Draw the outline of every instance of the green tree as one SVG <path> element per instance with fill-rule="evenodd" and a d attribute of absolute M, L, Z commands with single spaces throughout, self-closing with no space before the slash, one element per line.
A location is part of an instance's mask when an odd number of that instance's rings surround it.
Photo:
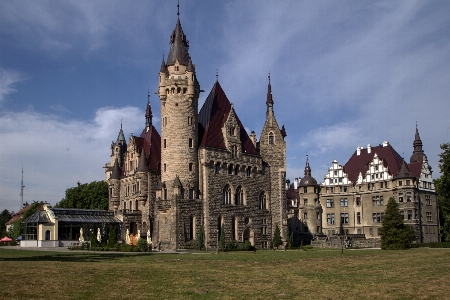
<path fill-rule="evenodd" d="M 221 228 L 220 237 L 219 248 L 221 249 L 225 249 L 225 234 L 224 225 L 222 224 Z"/>
<path fill-rule="evenodd" d="M 90 234 L 90 244 L 91 250 L 93 247 L 97 247 L 98 243 L 96 234 L 95 230 L 91 229 Z"/>
<path fill-rule="evenodd" d="M 0 233 L 0 238 L 6 235 L 7 235 L 6 228 L 6 224 L 11 218 L 13 214 L 14 213 L 10 212 L 6 209 L 4 209 L 0 214 L 0 224 L 1 228 Z"/>
<path fill-rule="evenodd" d="M 435 180 L 435 185 L 438 196 L 441 230 L 441 235 L 446 241 L 450 241 L 450 143 L 446 143 L 439 146 L 443 151 L 440 155 L 439 165 L 441 176 Z"/>
<path fill-rule="evenodd" d="M 116 246 L 117 242 L 116 230 L 115 229 L 112 225 L 111 227 L 110 225 L 108 238 L 107 243 L 107 247 L 110 248 L 114 248 Z"/>
<path fill-rule="evenodd" d="M 104 181 L 94 181 L 90 183 L 80 184 L 76 187 L 68 188 L 65 193 L 65 197 L 59 202 L 54 207 L 65 208 L 92 209 L 108 210 L 108 184 Z"/>
<path fill-rule="evenodd" d="M 398 203 L 396 201 L 392 196 L 388 201 L 381 227 L 379 231 L 379 235 L 381 236 L 381 248 L 384 250 L 392 250 L 409 249 L 411 245 L 415 238 L 414 230 L 409 226 L 405 225 L 403 217 L 400 212 Z"/>
<path fill-rule="evenodd" d="M 282 244 L 281 232 L 279 227 L 277 223 L 275 229 L 272 244 L 273 242 L 273 247 L 276 248 Z"/>
<path fill-rule="evenodd" d="M 34 202 L 29 209 L 24 212 L 21 218 L 13 222 L 11 232 L 9 233 L 10 237 L 14 240 L 18 238 L 23 232 L 23 227 L 22 222 L 32 215 L 37 212 L 39 208 L 43 203 L 44 202 Z"/>

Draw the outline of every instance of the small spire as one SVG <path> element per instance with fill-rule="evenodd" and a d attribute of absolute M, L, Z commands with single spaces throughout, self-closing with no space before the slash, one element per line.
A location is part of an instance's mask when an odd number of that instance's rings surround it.
<path fill-rule="evenodd" d="M 165 62 L 164 55 L 163 56 L 162 61 L 160 69 L 160 73 L 167 73 L 168 69 L 167 71 L 167 67 Z"/>
<path fill-rule="evenodd" d="M 152 112 L 150 102 L 150 94 L 148 90 L 148 101 L 146 111 L 145 117 L 146 119 L 146 127 L 147 129 L 151 127 L 152 125 Z"/>
<path fill-rule="evenodd" d="M 273 103 L 273 98 L 271 88 L 270 76 L 270 72 L 269 70 L 268 81 L 268 88 L 266 104 L 271 107 L 272 106 L 274 102 Z"/>
<path fill-rule="evenodd" d="M 305 169 L 304 172 L 305 177 L 311 177 L 311 169 L 309 164 L 308 155 L 305 156 L 307 156 Z"/>

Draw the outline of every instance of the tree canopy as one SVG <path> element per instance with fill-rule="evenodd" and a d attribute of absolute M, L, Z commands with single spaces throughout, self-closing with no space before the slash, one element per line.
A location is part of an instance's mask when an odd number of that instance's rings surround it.
<path fill-rule="evenodd" d="M 13 214 L 13 212 L 10 212 L 6 209 L 4 209 L 0 214 L 0 225 L 2 226 L 0 231 L 2 232 L 0 234 L 1 236 L 2 237 L 6 235 L 7 235 L 6 228 L 6 222 L 8 222 L 11 218 Z"/>
<path fill-rule="evenodd" d="M 414 232 L 412 228 L 404 224 L 404 219 L 399 210 L 399 206 L 394 197 L 390 197 L 389 201 L 388 201 L 383 220 L 382 221 L 382 226 L 379 231 L 379 235 L 381 236 L 381 248 L 384 250 L 392 250 L 409 249 L 411 245 L 415 238 Z"/>
<path fill-rule="evenodd" d="M 94 181 L 90 183 L 80 184 L 76 187 L 68 188 L 65 193 L 65 197 L 59 202 L 54 207 L 63 208 L 93 209 L 108 210 L 108 184 L 104 181 Z"/>
<path fill-rule="evenodd" d="M 282 243 L 281 232 L 279 227 L 277 223 L 275 229 L 272 244 L 273 242 L 273 247 L 275 248 L 281 245 Z"/>
<path fill-rule="evenodd" d="M 446 241 L 450 241 L 450 143 L 446 143 L 439 146 L 443 151 L 440 155 L 439 166 L 441 174 L 440 178 L 435 180 L 435 185 L 438 196 L 439 207 L 441 224 L 441 232 L 442 236 Z"/>

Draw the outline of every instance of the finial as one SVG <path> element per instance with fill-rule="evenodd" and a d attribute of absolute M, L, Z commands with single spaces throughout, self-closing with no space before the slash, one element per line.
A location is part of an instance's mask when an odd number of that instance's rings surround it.
<path fill-rule="evenodd" d="M 179 4 L 179 0 L 178 0 L 177 9 L 178 10 L 177 13 L 178 19 L 180 15 L 180 10 L 179 9 L 180 5 Z"/>
<path fill-rule="evenodd" d="M 216 69 L 216 82 L 218 82 L 218 69 Z"/>
<path fill-rule="evenodd" d="M 148 103 L 150 103 L 150 96 L 149 87 L 148 90 Z"/>
<path fill-rule="evenodd" d="M 270 69 L 269 71 L 268 78 L 270 84 Z"/>
<path fill-rule="evenodd" d="M 121 130 L 122 128 L 122 123 L 123 119 L 121 117 Z"/>

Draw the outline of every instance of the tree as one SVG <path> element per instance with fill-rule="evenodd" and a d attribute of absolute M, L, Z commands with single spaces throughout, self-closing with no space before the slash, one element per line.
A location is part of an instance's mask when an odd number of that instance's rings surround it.
<path fill-rule="evenodd" d="M 28 210 L 24 211 L 23 216 L 12 223 L 11 230 L 9 233 L 10 237 L 14 240 L 18 238 L 23 232 L 23 227 L 22 222 L 32 215 L 37 212 L 39 208 L 43 203 L 44 202 L 34 202 Z"/>
<path fill-rule="evenodd" d="M 116 246 L 117 242 L 116 230 L 115 229 L 112 225 L 111 227 L 110 225 L 108 238 L 107 243 L 107 247 L 110 248 L 114 248 Z"/>
<path fill-rule="evenodd" d="M 108 210 L 108 184 L 104 181 L 94 181 L 90 183 L 80 184 L 76 187 L 68 188 L 65 193 L 65 197 L 59 202 L 54 207 L 65 208 L 92 209 Z"/>
<path fill-rule="evenodd" d="M 7 235 L 6 228 L 6 224 L 11 218 L 13 214 L 14 213 L 10 212 L 6 209 L 4 209 L 0 214 L 0 226 L 2 226 L 0 232 L 1 237 Z"/>
<path fill-rule="evenodd" d="M 382 226 L 379 231 L 379 235 L 381 236 L 381 248 L 384 250 L 395 250 L 408 249 L 411 247 L 411 243 L 414 241 L 415 237 L 414 231 L 411 227 L 404 224 L 404 219 L 399 210 L 399 206 L 394 197 L 391 197 L 388 202 L 382 222 Z"/>
<path fill-rule="evenodd" d="M 441 174 L 440 178 L 435 180 L 435 184 L 436 190 L 438 194 L 439 210 L 440 214 L 441 234 L 446 241 L 450 241 L 450 143 L 446 143 L 439 146 L 443 151 L 440 155 L 439 166 Z"/>
<path fill-rule="evenodd" d="M 281 232 L 279 227 L 277 223 L 276 225 L 273 238 L 273 247 L 276 248 L 282 244 Z"/>

